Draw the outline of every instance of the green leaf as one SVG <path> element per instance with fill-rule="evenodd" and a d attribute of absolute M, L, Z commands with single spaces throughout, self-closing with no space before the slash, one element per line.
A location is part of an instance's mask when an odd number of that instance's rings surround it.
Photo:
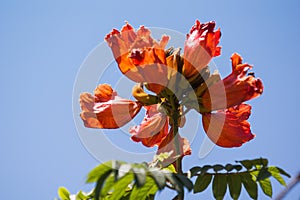
<path fill-rule="evenodd" d="M 241 175 L 241 179 L 244 186 L 244 187 L 248 193 L 251 198 L 253 199 L 257 199 L 258 194 L 257 189 L 257 183 L 252 179 L 252 175 L 248 173 L 244 173 L 242 174 Z"/>
<path fill-rule="evenodd" d="M 198 166 L 194 167 L 189 170 L 191 173 L 191 177 L 196 176 L 194 175 L 198 175 L 196 174 L 201 171 L 202 168 Z"/>
<path fill-rule="evenodd" d="M 264 167 L 268 165 L 268 160 L 264 158 L 257 158 L 259 159 L 255 159 L 251 160 L 252 165 L 256 166 L 259 165 L 264 166 Z"/>
<path fill-rule="evenodd" d="M 129 200 L 130 198 L 130 196 L 131 192 L 127 191 L 126 191 L 122 197 L 121 196 L 119 200 Z M 110 198 L 109 198 L 109 200 L 114 200 Z"/>
<path fill-rule="evenodd" d="M 174 174 L 181 182 L 188 190 L 189 191 L 191 191 L 193 188 L 193 184 L 191 180 L 185 176 L 178 174 Z"/>
<path fill-rule="evenodd" d="M 271 182 L 269 178 L 264 179 L 259 181 L 260 186 L 263 191 L 267 196 L 272 197 L 272 187 Z"/>
<path fill-rule="evenodd" d="M 238 171 L 242 170 L 242 166 L 240 165 L 233 165 L 233 168 L 237 171 Z"/>
<path fill-rule="evenodd" d="M 215 199 L 220 200 L 222 200 L 224 197 L 226 192 L 227 186 L 227 175 L 225 174 L 217 174 L 214 176 L 212 188 L 213 190 L 213 194 L 215 198 Z"/>
<path fill-rule="evenodd" d="M 95 199 L 99 199 L 101 193 L 102 187 L 104 182 L 111 173 L 113 171 L 111 168 L 110 170 L 105 172 L 105 173 L 101 175 L 96 184 L 95 191 Z"/>
<path fill-rule="evenodd" d="M 138 188 L 137 185 L 135 185 L 132 191 L 130 196 L 130 200 L 145 200 L 148 196 L 153 195 L 157 192 L 158 188 L 155 183 L 155 182 L 152 178 L 148 176 L 146 179 L 146 181 L 143 187 Z"/>
<path fill-rule="evenodd" d="M 166 179 L 163 172 L 156 168 L 151 169 L 149 170 L 150 174 L 150 176 L 154 179 L 156 184 L 160 190 L 164 188 L 166 183 Z"/>
<path fill-rule="evenodd" d="M 275 167 L 279 170 L 280 174 L 281 174 L 286 176 L 290 178 L 292 177 L 287 173 L 287 172 L 282 169 L 278 167 Z"/>
<path fill-rule="evenodd" d="M 215 165 L 214 164 L 213 169 L 216 173 L 217 172 L 222 170 L 225 169 L 224 166 L 223 166 L 219 164 Z"/>
<path fill-rule="evenodd" d="M 152 182 L 154 180 L 151 178 L 152 181 L 151 181 L 152 186 L 148 193 L 148 196 L 150 199 L 152 195 L 153 198 L 158 190 L 157 184 L 156 186 L 155 183 Z"/>
<path fill-rule="evenodd" d="M 225 169 L 226 170 L 229 172 L 233 170 L 234 168 L 235 167 L 231 164 L 226 164 Z"/>
<path fill-rule="evenodd" d="M 155 195 L 150 195 L 145 199 L 148 200 L 155 200 Z"/>
<path fill-rule="evenodd" d="M 249 160 L 244 160 L 240 161 L 235 161 L 240 163 L 248 170 L 250 170 L 253 166 L 252 162 Z"/>
<path fill-rule="evenodd" d="M 206 173 L 208 170 L 214 168 L 210 165 L 204 165 L 202 168 L 201 173 Z"/>
<path fill-rule="evenodd" d="M 173 164 L 172 164 L 168 165 L 169 166 L 162 168 L 169 171 L 173 173 L 177 173 L 175 168 Z"/>
<path fill-rule="evenodd" d="M 59 187 L 58 191 L 58 195 L 61 200 L 70 200 L 70 196 L 69 198 L 70 195 L 70 192 L 64 187 Z"/>
<path fill-rule="evenodd" d="M 231 197 L 235 200 L 237 200 L 239 197 L 240 196 L 242 183 L 241 182 L 241 178 L 239 174 L 231 173 L 233 174 L 229 174 L 227 179 L 230 193 Z"/>
<path fill-rule="evenodd" d="M 209 185 L 212 179 L 212 175 L 210 174 L 202 174 L 198 176 L 195 183 L 194 188 L 194 193 L 198 193 L 204 191 Z"/>
<path fill-rule="evenodd" d="M 268 170 L 268 169 L 264 167 L 263 169 L 262 167 L 261 171 L 260 169 L 258 174 L 257 177 L 257 181 L 263 180 L 270 177 L 271 175 L 271 174 Z"/>
<path fill-rule="evenodd" d="M 183 191 L 183 185 L 179 179 L 176 179 L 178 178 L 174 175 L 176 174 L 171 173 L 167 171 L 166 170 L 166 174 L 165 172 L 164 175 L 169 182 L 173 185 L 175 189 L 178 193 L 182 193 Z"/>
<path fill-rule="evenodd" d="M 136 168 L 138 167 L 132 169 L 132 170 L 134 174 L 136 183 L 137 188 L 138 187 L 140 187 L 144 185 L 146 181 L 146 172 L 144 168 Z"/>
<path fill-rule="evenodd" d="M 102 198 L 106 196 L 111 189 L 112 189 L 114 184 L 115 184 L 115 176 L 112 174 L 110 174 L 110 175 L 106 180 L 104 185 L 101 191 L 101 196 Z"/>
<path fill-rule="evenodd" d="M 129 173 L 125 175 L 115 183 L 114 188 L 114 190 L 111 196 L 111 199 L 120 199 L 126 192 L 126 190 L 129 184 L 132 183 L 134 177 L 133 173 Z"/>
<path fill-rule="evenodd" d="M 97 181 L 102 175 L 107 173 L 108 171 L 112 171 L 112 161 L 107 161 L 109 162 L 106 162 L 98 166 L 91 171 L 90 172 L 87 177 L 86 183 L 92 183 Z"/>
<path fill-rule="evenodd" d="M 88 195 L 87 197 L 81 190 L 76 194 L 76 200 L 87 200 L 88 199 Z"/>
<path fill-rule="evenodd" d="M 281 185 L 286 186 L 286 184 L 277 167 L 271 166 L 267 168 L 269 169 L 268 170 L 271 174 Z"/>

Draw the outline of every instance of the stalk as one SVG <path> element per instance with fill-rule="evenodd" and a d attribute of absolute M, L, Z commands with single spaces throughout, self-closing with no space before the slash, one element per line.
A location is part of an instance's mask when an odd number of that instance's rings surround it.
<path fill-rule="evenodd" d="M 172 134 L 173 134 L 175 150 L 175 155 L 179 155 L 179 159 L 178 157 L 175 162 L 176 166 L 176 169 L 177 173 L 183 175 L 182 166 L 182 160 L 180 148 L 180 141 L 178 137 L 177 138 L 177 134 L 179 134 L 179 128 L 178 123 L 180 116 L 180 111 L 179 113 L 180 105 L 175 95 L 171 95 L 173 96 L 170 98 L 170 102 L 172 107 L 171 117 L 170 115 L 171 123 L 171 129 L 173 130 Z M 178 194 L 177 198 L 175 199 L 182 200 L 184 199 L 184 191 L 181 192 L 183 193 Z"/>

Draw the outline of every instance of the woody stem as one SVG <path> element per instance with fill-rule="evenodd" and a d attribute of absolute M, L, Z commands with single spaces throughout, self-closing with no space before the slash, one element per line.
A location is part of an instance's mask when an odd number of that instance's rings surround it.
<path fill-rule="evenodd" d="M 180 157 L 176 158 L 175 165 L 176 163 L 176 170 L 178 174 L 183 174 L 182 169 L 182 158 L 180 148 L 180 141 L 178 136 L 176 135 L 179 134 L 178 127 L 179 127 L 178 122 L 180 117 L 180 113 L 179 110 L 180 106 L 178 101 L 175 95 L 172 95 L 171 99 L 170 97 L 171 102 L 172 110 L 170 118 L 171 120 L 171 126 L 173 130 L 172 134 L 173 134 L 175 150 L 175 155 Z M 184 191 L 177 196 L 177 198 L 179 200 L 183 200 L 184 198 Z"/>
<path fill-rule="evenodd" d="M 181 157 L 180 144 L 179 137 L 176 135 L 179 134 L 178 129 L 178 118 L 173 115 L 173 117 L 174 117 L 172 121 L 173 121 L 172 126 L 173 130 L 173 134 L 175 150 L 176 156 L 180 156 L 180 157 L 176 159 L 176 170 L 178 174 L 182 174 L 183 173 L 182 170 L 182 165 L 181 161 L 182 161 Z"/>

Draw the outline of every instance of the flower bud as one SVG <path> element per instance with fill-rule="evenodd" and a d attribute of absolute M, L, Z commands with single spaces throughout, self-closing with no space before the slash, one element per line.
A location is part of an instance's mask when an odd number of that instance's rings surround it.
<path fill-rule="evenodd" d="M 140 85 L 135 85 L 132 90 L 132 95 L 140 102 L 144 105 L 150 105 L 157 104 L 159 102 L 159 98 L 156 96 L 149 94 L 146 93 Z"/>

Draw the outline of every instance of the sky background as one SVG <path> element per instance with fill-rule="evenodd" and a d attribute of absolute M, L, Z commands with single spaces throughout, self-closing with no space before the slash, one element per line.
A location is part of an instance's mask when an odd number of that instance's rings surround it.
<path fill-rule="evenodd" d="M 83 189 L 90 189 L 91 185 L 85 185 L 86 174 L 99 163 L 87 150 L 82 143 L 76 128 L 79 113 L 75 113 L 73 118 L 72 95 L 77 73 L 84 60 L 95 47 L 103 42 L 104 37 L 114 27 L 120 29 L 127 19 L 135 28 L 142 24 L 149 27 L 160 27 L 172 29 L 186 34 L 197 18 L 203 22 L 214 20 L 222 33 L 221 41 L 222 55 L 213 60 L 224 77 L 230 73 L 230 55 L 235 52 L 240 53 L 246 62 L 253 64 L 256 75 L 263 80 L 265 90 L 261 97 L 250 102 L 253 107 L 250 121 L 256 138 L 242 147 L 233 149 L 214 148 L 207 157 L 199 160 L 198 151 L 205 134 L 200 123 L 192 146 L 194 154 L 184 159 L 184 171 L 195 165 L 214 164 L 218 163 L 225 164 L 237 160 L 267 157 L 271 165 L 279 166 L 294 176 L 300 171 L 299 152 L 299 101 L 300 97 L 299 82 L 300 69 L 297 62 L 300 43 L 300 18 L 299 14 L 300 0 L 277 1 L 265 0 L 239 1 L 235 0 L 223 1 L 103 1 L 32 1 L 0 1 L 0 70 L 0 92 L 1 124 L 0 128 L 1 140 L 0 154 L 1 158 L 0 173 L 1 199 L 52 199 L 57 196 L 57 188 L 63 185 L 73 193 Z M 141 145 L 130 141 L 129 137 L 124 134 L 118 140 L 119 134 L 115 133 L 103 133 L 126 148 L 127 143 L 135 146 L 127 148 L 142 149 Z M 197 196 L 189 195 L 187 199 L 212 199 L 211 189 Z M 285 199 L 300 199 L 300 185 L 298 185 Z M 283 188 L 274 179 L 274 198 Z M 171 196 L 167 191 L 158 195 L 158 200 Z M 259 199 L 269 199 L 260 192 Z M 244 191 L 241 199 L 249 199 Z M 102 147 L 103 155 L 106 147 Z M 225 198 L 230 199 L 228 193 Z"/>

